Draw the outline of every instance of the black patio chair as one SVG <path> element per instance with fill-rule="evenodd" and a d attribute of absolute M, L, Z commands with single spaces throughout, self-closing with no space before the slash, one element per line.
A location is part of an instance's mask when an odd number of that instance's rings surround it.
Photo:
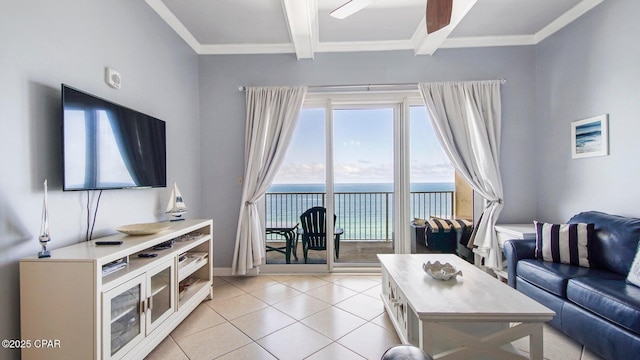
<path fill-rule="evenodd" d="M 326 208 L 317 206 L 319 207 L 313 207 L 305 211 L 300 217 L 303 250 L 304 258 L 304 262 L 307 263 L 307 258 L 308 250 L 326 250 L 327 233 L 326 232 Z M 340 228 L 335 228 L 336 215 L 334 215 L 334 245 L 336 258 L 339 258 L 339 251 L 340 237 L 344 230 Z"/>

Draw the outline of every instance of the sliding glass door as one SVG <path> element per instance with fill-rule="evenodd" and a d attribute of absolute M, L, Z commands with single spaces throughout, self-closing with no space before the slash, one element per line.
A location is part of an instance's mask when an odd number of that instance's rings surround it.
<path fill-rule="evenodd" d="M 378 266 L 377 253 L 416 253 L 416 241 L 411 239 L 412 230 L 411 221 L 416 217 L 450 216 L 453 204 L 453 171 L 433 134 L 425 109 L 417 92 L 368 94 L 308 94 L 283 164 L 265 199 L 265 224 L 267 235 L 267 265 L 274 271 L 322 271 L 345 268 Z M 311 208 L 321 208 L 324 215 L 313 215 L 321 224 L 318 232 L 324 232 L 324 242 L 318 243 L 307 235 L 312 233 L 301 216 Z"/>
<path fill-rule="evenodd" d="M 333 109 L 333 177 L 337 236 L 340 235 L 339 247 L 335 261 L 337 266 L 378 263 L 377 253 L 393 253 L 394 164 L 394 122 L 397 106 L 372 106 L 365 107 L 341 106 Z"/>
<path fill-rule="evenodd" d="M 327 260 L 326 251 L 307 251 L 306 260 L 302 243 L 302 225 L 299 217 L 306 211 L 314 207 L 327 207 L 326 160 L 326 108 L 311 107 L 302 109 L 297 124 L 292 140 L 283 163 L 274 182 L 265 197 L 266 261 L 267 265 L 289 265 L 293 264 L 304 265 L 324 264 L 321 268 L 326 269 Z"/>

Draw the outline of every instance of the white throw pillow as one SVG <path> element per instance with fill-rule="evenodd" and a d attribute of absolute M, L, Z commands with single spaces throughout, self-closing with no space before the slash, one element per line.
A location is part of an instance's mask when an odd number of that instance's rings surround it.
<path fill-rule="evenodd" d="M 627 281 L 628 282 L 632 284 L 640 287 L 640 243 L 637 249 L 637 250 L 637 251 L 626 279 Z"/>

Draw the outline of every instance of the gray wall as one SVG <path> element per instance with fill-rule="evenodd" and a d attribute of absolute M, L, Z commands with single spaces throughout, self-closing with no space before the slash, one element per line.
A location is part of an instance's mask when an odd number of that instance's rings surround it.
<path fill-rule="evenodd" d="M 637 182 L 640 177 L 639 155 L 640 111 L 640 45 L 638 38 L 640 27 L 637 16 L 640 11 L 640 2 L 636 0 L 616 0 L 603 3 L 572 24 L 537 46 L 537 101 L 539 110 L 537 132 L 537 143 L 538 217 L 545 221 L 565 221 L 579 211 L 596 210 L 622 215 L 639 217 L 640 213 L 636 202 L 640 197 L 640 188 Z M 570 122 L 606 113 L 609 113 L 610 155 L 606 157 L 571 159 L 570 146 Z"/>
<path fill-rule="evenodd" d="M 45 178 L 49 180 L 49 198 L 52 240 L 51 249 L 85 240 L 85 192 L 61 192 L 60 84 L 64 83 L 165 120 L 168 133 L 168 182 L 177 181 L 191 210 L 190 216 L 198 216 L 200 205 L 200 163 L 198 57 L 157 15 L 144 1 L 119 0 L 103 1 L 71 1 L 0 0 L 0 147 L 2 154 L 0 161 L 0 311 L 0 339 L 19 339 L 19 294 L 18 259 L 37 254 L 43 194 L 42 183 Z M 116 226 L 130 223 L 151 222 L 163 219 L 169 189 L 148 190 L 110 190 L 103 193 L 95 229 L 95 236 L 113 233 Z M 122 74 L 122 90 L 110 89 L 103 81 L 105 66 L 113 67 Z M 0 359 L 19 358 L 19 351 L 0 349 Z M 42 299 L 42 307 L 48 307 L 46 299 Z"/>
<path fill-rule="evenodd" d="M 314 60 L 297 60 L 291 55 L 200 56 L 201 111 L 202 127 L 203 213 L 214 220 L 214 263 L 216 267 L 231 267 L 242 188 L 236 184 L 236 178 L 243 175 L 245 110 L 244 92 L 237 91 L 239 86 L 395 83 L 439 81 L 480 80 L 506 78 L 508 83 L 502 86 L 503 116 L 502 153 L 501 159 L 505 194 L 505 206 L 502 219 L 510 222 L 529 221 L 534 217 L 536 208 L 535 179 L 535 52 L 534 47 L 514 47 L 510 48 L 451 50 L 440 50 L 433 56 L 414 56 L 412 52 L 398 52 L 317 54 Z"/>

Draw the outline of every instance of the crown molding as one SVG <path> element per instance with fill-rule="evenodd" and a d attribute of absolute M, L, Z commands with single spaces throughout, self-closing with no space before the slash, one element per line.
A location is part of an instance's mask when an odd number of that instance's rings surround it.
<path fill-rule="evenodd" d="M 462 48 L 536 45 L 603 2 L 605 0 L 583 0 L 533 35 L 490 36 L 449 38 L 448 36 L 471 8 L 478 0 L 466 0 L 460 3 L 458 11 L 454 8 L 451 24 L 432 34 L 426 34 L 426 21 L 424 17 L 409 40 L 369 41 L 337 42 L 319 42 L 318 37 L 317 0 L 282 0 L 283 6 L 289 29 L 291 43 L 260 44 L 201 44 L 195 37 L 161 0 L 144 0 L 198 55 L 265 54 L 296 54 L 298 59 L 313 58 L 315 52 L 360 52 L 412 50 L 418 55 L 426 54 L 431 55 L 441 48 Z"/>
<path fill-rule="evenodd" d="M 211 44 L 201 45 L 198 54 L 203 55 L 222 55 L 245 54 L 290 54 L 296 52 L 292 43 L 281 43 L 279 44 Z"/>
<path fill-rule="evenodd" d="M 605 0 L 583 0 L 572 8 L 557 18 L 535 34 L 531 35 L 495 36 L 477 37 L 469 37 L 449 38 L 442 44 L 441 48 L 462 48 L 485 47 L 514 46 L 519 46 L 536 45 L 556 32 L 560 30 L 604 1 Z"/>
<path fill-rule="evenodd" d="M 440 48 L 463 48 L 486 47 L 520 46 L 534 45 L 536 44 L 535 35 L 514 35 L 512 36 L 497 36 L 475 37 L 468 37 L 450 38 L 443 42 Z"/>
<path fill-rule="evenodd" d="M 317 52 L 348 52 L 371 51 L 384 51 L 405 50 L 414 49 L 410 40 L 389 40 L 387 41 L 364 41 L 342 42 L 319 42 L 316 47 Z"/>
<path fill-rule="evenodd" d="M 569 24 L 604 1 L 605 0 L 583 0 L 568 11 L 561 15 L 542 29 L 535 34 L 536 44 L 540 42 Z"/>

